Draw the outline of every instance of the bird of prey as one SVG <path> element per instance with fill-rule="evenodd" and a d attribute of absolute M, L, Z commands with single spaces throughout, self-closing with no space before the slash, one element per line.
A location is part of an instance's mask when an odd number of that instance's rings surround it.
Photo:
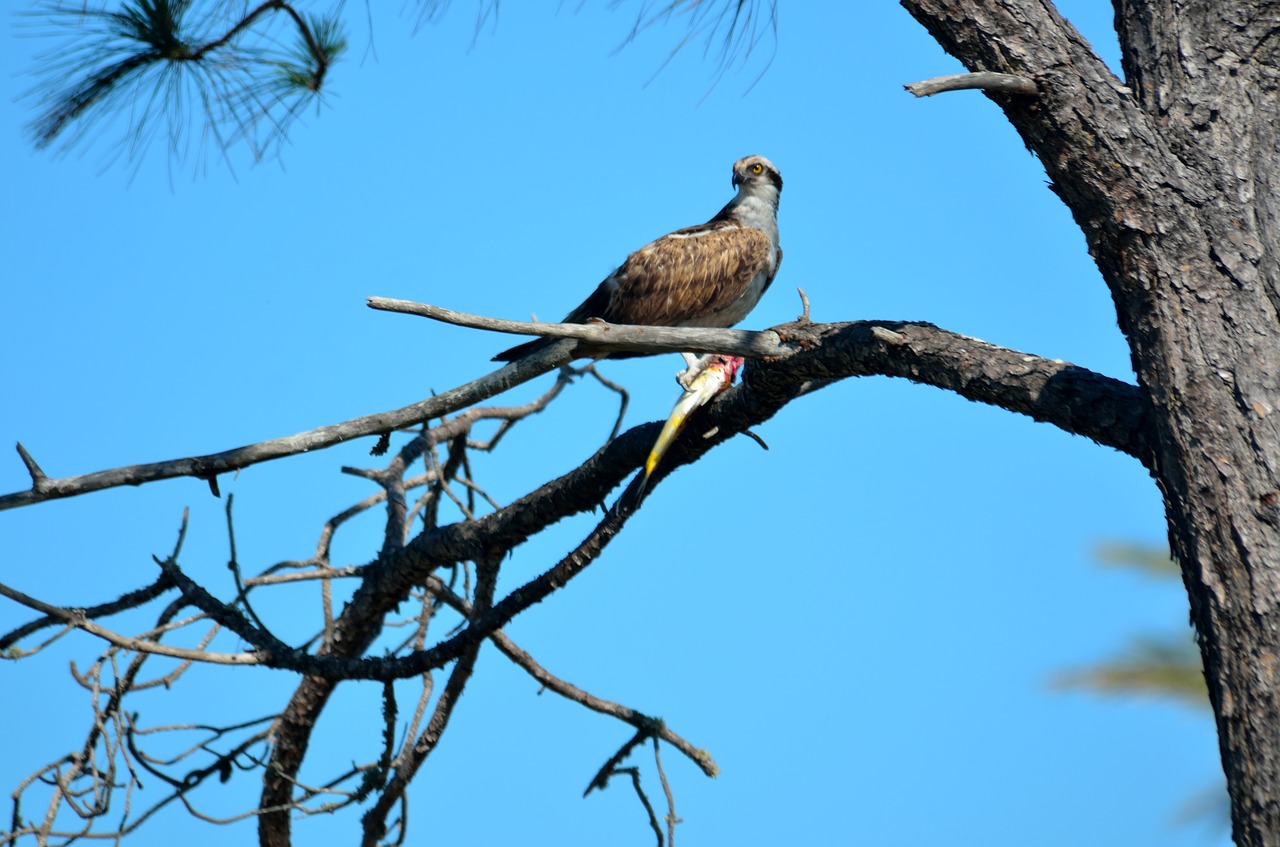
<path fill-rule="evenodd" d="M 740 159 L 733 165 L 732 184 L 737 190 L 736 196 L 706 223 L 674 231 L 636 250 L 581 304 L 566 316 L 564 323 L 584 323 L 597 319 L 611 323 L 679 327 L 728 328 L 746 317 L 772 282 L 782 259 L 776 215 L 783 181 L 777 168 L 765 157 L 754 155 Z M 513 361 L 550 345 L 555 339 L 538 339 L 506 350 L 494 357 L 494 361 Z M 694 357 L 685 354 L 690 367 L 681 382 L 688 385 L 694 371 Z M 644 354 L 614 353 L 615 358 Z"/>

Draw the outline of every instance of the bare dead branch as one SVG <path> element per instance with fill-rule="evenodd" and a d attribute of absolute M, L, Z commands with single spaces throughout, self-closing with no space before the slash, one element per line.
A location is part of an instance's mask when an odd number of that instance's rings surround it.
<path fill-rule="evenodd" d="M 458 481 L 471 492 L 479 495 L 494 510 L 500 509 L 501 505 L 486 492 L 470 479 L 466 477 L 459 477 Z M 468 442 L 469 448 L 472 444 Z"/>
<path fill-rule="evenodd" d="M 465 385 L 400 409 L 374 414 L 284 437 L 257 443 L 214 454 L 129 466 L 77 476 L 46 480 L 37 488 L 0 496 L 0 510 L 127 485 L 136 485 L 184 476 L 210 480 L 221 474 L 271 460 L 325 448 L 357 438 L 384 433 L 414 425 L 477 403 L 567 363 L 572 357 L 569 347 L 553 346 Z"/>
<path fill-rule="evenodd" d="M 975 72 L 970 73 L 940 76 L 904 85 L 905 89 L 917 97 L 924 97 L 948 91 L 980 89 L 993 93 L 1031 97 L 1038 96 L 1039 90 L 1034 80 L 1026 77 L 1003 73 L 991 72 Z"/>
<path fill-rule="evenodd" d="M 253 624 L 231 605 L 218 600 L 208 591 L 185 574 L 177 562 L 172 557 L 165 559 L 154 557 L 155 562 L 179 588 L 184 600 L 202 611 L 212 619 L 250 643 L 257 649 L 255 653 L 235 654 L 213 654 L 188 651 L 180 657 L 223 664 L 274 664 L 281 661 L 290 665 L 289 657 L 297 658 L 305 655 L 301 651 L 282 642 L 268 631 Z M 139 652 L 161 652 L 157 650 L 146 649 L 145 644 Z M 216 655 L 219 659 L 206 659 Z"/>
<path fill-rule="evenodd" d="M 608 379 L 601 374 L 593 362 L 585 368 L 584 372 L 591 375 L 604 386 L 620 395 L 620 405 L 617 417 L 607 440 L 612 441 L 619 434 L 629 403 L 629 392 L 620 384 Z"/>
<path fill-rule="evenodd" d="M 619 772 L 618 767 L 630 754 L 635 748 L 652 736 L 652 732 L 646 729 L 640 729 L 612 755 L 596 773 L 583 793 L 584 797 L 589 796 L 593 790 L 604 790 L 608 785 L 609 778 Z"/>
<path fill-rule="evenodd" d="M 719 352 L 747 351 L 747 355 L 785 358 L 796 354 L 797 346 L 835 345 L 824 362 L 806 361 L 830 379 L 879 374 L 904 377 L 956 391 L 966 397 L 1023 413 L 1137 456 L 1148 464 L 1149 445 L 1135 425 L 1144 418 L 1135 388 L 1057 360 L 1046 360 L 919 323 L 861 321 L 844 324 L 789 325 L 762 333 L 737 333 L 744 346 L 722 334 L 736 330 L 662 329 L 662 341 L 646 340 L 611 346 L 616 350 Z M 0 510 L 107 488 L 184 476 L 204 478 L 269 460 L 329 446 L 358 437 L 389 431 L 444 415 L 517 385 L 563 364 L 575 355 L 574 345 L 564 341 L 463 386 L 411 406 L 216 454 L 127 467 L 61 479 L 48 479 L 41 488 L 0 496 Z M 869 327 L 912 327 L 912 345 L 894 354 L 884 348 L 883 336 L 870 338 Z M 584 329 L 579 325 L 519 324 L 552 334 L 562 328 L 568 333 Z M 386 300 L 438 315 L 462 315 L 422 304 Z M 1099 417 L 1090 405 L 1097 399 L 1108 406 Z M 1044 402 L 1039 390 L 1048 387 L 1052 402 Z M 656 333 L 655 328 L 645 327 L 640 333 Z M 603 325 L 609 330 L 632 329 Z"/>
<path fill-rule="evenodd" d="M 68 755 L 32 775 L 14 794 L 13 831 L 37 833 L 42 839 L 88 837 L 120 838 L 135 830 L 153 814 L 178 798 L 197 816 L 203 817 L 182 795 L 198 786 L 208 774 L 226 772 L 237 751 L 219 755 L 210 749 L 210 743 L 225 734 L 261 723 L 261 719 L 223 728 L 191 725 L 137 729 L 134 715 L 122 708 L 126 694 L 154 685 L 157 681 L 140 683 L 136 680 L 148 654 L 136 654 L 122 675 L 116 663 L 118 648 L 111 646 L 84 676 L 72 672 L 78 682 L 88 690 L 93 714 L 91 728 L 80 752 Z M 135 745 L 135 736 L 194 729 L 206 731 L 210 737 L 162 760 L 149 755 Z M 37 779 L 53 786 L 42 825 L 19 829 L 21 818 L 20 804 L 22 795 Z M 142 784 L 138 768 L 168 784 L 174 790 L 137 817 L 130 815 L 134 789 Z M 90 833 L 96 821 L 110 811 L 112 792 L 123 785 L 125 813 L 113 833 Z M 201 772 L 189 772 L 179 776 L 167 774 L 161 767 L 178 764 L 202 751 L 214 756 L 214 764 Z M 161 615 L 157 627 L 141 637 L 151 639 L 196 620 L 172 621 L 180 605 L 171 603 Z M 53 828 L 59 807 L 64 805 L 86 823 L 77 833 L 63 833 Z M 172 682 L 185 669 L 185 663 L 161 679 Z M 202 640 L 197 649 L 205 649 L 217 630 L 215 626 Z M 124 766 L 128 776 L 122 780 L 116 776 L 119 764 Z M 240 746 L 256 743 L 264 736 L 260 733 Z"/>
<path fill-rule="evenodd" d="M 610 771 L 608 776 L 629 776 L 634 791 L 647 814 L 649 825 L 655 834 L 657 842 L 657 847 L 663 847 L 664 842 L 661 827 L 655 811 L 642 786 L 638 767 L 619 767 Z"/>
<path fill-rule="evenodd" d="M 47 603 L 1 583 L 0 595 L 45 614 L 47 620 L 60 622 L 96 635 L 116 647 L 142 654 L 155 654 L 193 661 L 204 661 L 217 664 L 259 664 L 258 658 L 250 654 L 209 653 L 201 647 L 194 650 L 174 647 L 152 640 L 152 636 L 127 637 L 92 622 L 86 610 L 66 608 Z M 180 582 L 174 580 L 168 571 L 164 573 L 151 588 L 125 595 L 134 603 L 124 608 L 133 608 L 141 602 L 138 598 L 151 594 L 157 585 L 182 588 Z M 184 509 L 183 518 L 170 561 L 181 551 L 189 521 L 189 510 Z M 161 618 L 175 613 L 178 607 L 171 604 Z M 117 602 L 103 605 L 110 610 Z M 154 591 L 155 596 L 163 591 Z M 104 607 L 95 607 L 96 612 Z"/>
<path fill-rule="evenodd" d="M 359 578 L 367 571 L 365 566 L 353 565 L 340 568 L 330 568 L 318 567 L 312 570 L 290 573 L 268 575 L 246 578 L 245 587 L 279 585 L 302 581 L 339 579 L 344 578 Z"/>
<path fill-rule="evenodd" d="M 1146 437 L 1137 389 L 1061 362 L 1041 359 L 919 324 L 862 322 L 839 325 L 789 325 L 778 332 L 805 350 L 782 361 L 749 369 L 744 381 L 750 390 L 729 392 L 745 415 L 739 420 L 705 416 L 710 438 L 679 440 L 667 469 L 693 460 L 718 443 L 775 413 L 810 379 L 886 372 L 949 388 L 963 395 L 1028 414 L 1144 458 Z M 123 647 L 196 660 L 238 664 L 264 663 L 326 678 L 386 679 L 413 676 L 457 659 L 470 646 L 580 572 L 620 528 L 630 507 L 613 509 L 584 545 L 548 572 L 510 595 L 456 637 L 412 656 L 354 662 L 305 654 L 280 642 L 188 579 L 172 561 L 160 564 L 180 586 L 187 600 L 258 648 L 254 654 L 205 654 L 199 657 L 187 651 L 125 639 L 61 609 L 55 614 Z M 447 554 L 452 561 L 474 559 L 493 549 L 507 549 L 547 524 L 586 504 L 563 498 L 559 481 L 500 512 L 448 529 L 470 539 Z M 907 341 L 888 344 L 876 337 L 875 327 L 887 328 Z M 413 547 L 429 538 L 444 540 L 431 532 L 405 548 L 412 559 L 421 553 Z M 641 427 L 625 448 L 647 439 Z M 601 462 L 618 455 L 607 448 L 598 455 Z M 32 606 L 53 615 L 55 607 L 45 605 Z M 627 469 L 614 463 L 613 473 L 621 474 Z M 511 520 L 529 524 L 517 531 Z M 376 583 L 371 590 L 382 590 L 390 586 Z M 579 470 L 590 474 L 590 462 Z"/>
<path fill-rule="evenodd" d="M 595 355 L 607 352 L 636 352 L 653 354 L 667 352 L 723 353 L 755 358 L 783 356 L 788 351 L 769 330 L 760 332 L 722 329 L 660 327 L 611 324 L 602 321 L 585 324 L 565 324 L 506 320 L 459 312 L 427 304 L 372 296 L 367 302 L 371 308 L 414 315 L 460 326 L 498 332 L 580 340 L 577 356 Z"/>
<path fill-rule="evenodd" d="M 386 493 L 381 491 L 369 496 L 332 517 L 323 526 L 316 547 L 316 552 L 311 558 L 304 561 L 292 560 L 280 562 L 267 569 L 258 577 L 249 580 L 264 580 L 270 575 L 285 569 L 314 567 L 321 571 L 329 569 L 330 547 L 334 533 L 347 521 L 381 502 Z M 418 477 L 416 484 L 425 484 L 426 476 Z"/>
<path fill-rule="evenodd" d="M 261 630 L 266 631 L 267 627 L 253 608 L 248 596 L 248 590 L 241 576 L 240 567 L 236 551 L 233 515 L 234 494 L 229 494 L 226 501 L 225 512 L 229 550 L 228 568 L 231 572 L 236 590 L 236 597 L 232 605 L 241 606 L 254 624 Z"/>
<path fill-rule="evenodd" d="M 0 595 L 55 619 L 96 636 L 119 648 L 135 652 L 153 654 L 214 664 L 243 665 L 263 664 L 261 657 L 248 653 L 213 653 L 200 650 L 192 650 L 125 636 L 87 620 L 83 614 L 83 610 L 67 609 L 46 603 L 4 584 L 0 584 Z"/>
<path fill-rule="evenodd" d="M 32 479 L 33 487 L 38 490 L 46 484 L 47 478 L 37 462 L 23 446 L 20 442 L 16 444 L 16 449 L 20 456 Z"/>
<path fill-rule="evenodd" d="M 410 783 L 421 766 L 434 750 L 450 719 L 454 708 L 472 674 L 481 643 L 476 642 L 458 659 L 426 728 L 408 755 L 397 760 L 392 775 L 378 799 L 362 819 L 364 847 L 376 847 L 388 831 L 387 818 L 391 810 L 404 796 Z M 478 580 L 472 614 L 482 614 L 490 608 L 496 588 L 499 564 L 501 560 L 500 556 L 495 559 L 477 562 Z"/>
<path fill-rule="evenodd" d="M 334 625 L 334 637 L 325 644 L 324 663 L 335 662 L 333 670 L 398 666 L 390 677 L 422 674 L 445 663 L 470 656 L 486 637 L 528 606 L 536 603 L 564 585 L 589 565 L 625 523 L 631 512 L 614 508 L 572 553 L 544 574 L 512 592 L 486 612 L 480 605 L 467 628 L 431 647 L 405 657 L 376 660 L 331 659 L 327 656 L 357 656 L 365 650 L 385 613 L 400 601 L 409 587 L 423 580 L 409 564 L 420 559 L 424 551 L 416 547 L 421 538 L 448 536 L 458 532 L 459 524 L 422 534 L 390 561 L 384 561 L 371 578 L 365 580 Z M 276 742 L 259 806 L 267 809 L 289 804 L 289 777 L 299 769 L 307 740 L 322 708 L 337 682 L 337 674 L 311 674 L 302 681 L 276 729 Z M 289 844 L 290 822 L 287 815 L 273 814 L 263 818 L 260 830 L 264 844 Z M 639 463 L 641 444 L 624 436 L 599 452 L 585 464 L 591 466 L 623 452 Z M 495 515 L 504 515 L 519 522 L 529 519 L 539 522 L 543 519 L 518 503 L 496 514 L 461 525 L 469 529 L 485 525 L 494 526 Z M 572 513 L 590 508 L 599 497 L 591 497 L 589 484 L 577 492 L 555 498 Z M 507 548 L 491 545 L 486 549 L 465 557 L 477 561 L 499 561 Z M 365 833 L 386 831 L 383 821 L 372 821 Z M 497 575 L 490 576 L 481 571 L 481 584 Z M 301 657 L 304 665 L 312 665 L 311 657 Z M 384 821 L 387 808 L 378 810 Z"/>
<path fill-rule="evenodd" d="M 384 780 L 391 771 L 395 752 L 396 730 L 398 707 L 393 683 L 389 681 L 383 685 L 383 750 L 377 769 L 368 771 L 359 791 L 361 801 L 382 786 Z"/>
<path fill-rule="evenodd" d="M 110 616 L 126 610 L 136 608 L 143 605 L 175 587 L 163 574 L 149 585 L 123 595 L 116 600 L 81 609 L 80 614 L 87 620 Z M 16 644 L 24 638 L 40 630 L 51 626 L 68 624 L 66 618 L 58 615 L 45 615 L 0 636 L 0 654 L 5 654 Z M 0 583 L 0 593 L 9 590 Z M 29 651 L 22 651 L 21 655 L 29 655 Z"/>
<path fill-rule="evenodd" d="M 1136 388 L 1063 363 L 1028 356 L 920 324 L 887 324 L 908 340 L 905 345 L 886 345 L 872 338 L 870 323 L 781 328 L 811 348 L 782 361 L 748 368 L 744 385 L 725 393 L 708 408 L 703 420 L 712 437 L 679 439 L 655 478 L 696 458 L 723 441 L 773 415 L 810 380 L 862 373 L 895 372 L 1055 423 L 1141 457 L 1146 455 L 1143 415 Z M 593 506 L 601 498 L 597 488 L 638 465 L 640 451 L 647 450 L 657 425 L 634 428 L 575 471 L 505 509 L 475 521 L 422 534 L 404 549 L 406 559 L 419 563 L 472 560 L 486 551 L 509 548 L 548 523 Z M 389 676 L 411 676 L 457 658 L 465 647 L 502 625 L 523 606 L 538 602 L 577 573 L 626 520 L 627 507 L 616 505 L 581 547 L 546 573 L 511 594 L 460 634 L 420 654 L 347 666 L 310 657 L 290 657 L 284 665 L 323 677 L 353 673 L 350 678 L 383 679 Z M 400 572 L 387 567 L 384 581 L 366 584 L 348 609 L 351 624 L 383 607 L 420 576 L 416 567 Z M 367 607 L 362 598 L 384 598 Z"/>
<path fill-rule="evenodd" d="M 683 822 L 677 815 L 674 808 L 674 797 L 661 761 L 659 740 L 655 737 L 653 743 L 655 764 L 668 806 L 668 812 L 665 818 L 667 825 L 668 847 L 674 847 L 674 830 L 676 825 Z"/>
<path fill-rule="evenodd" d="M 542 666 L 527 652 L 514 643 L 500 628 L 490 635 L 490 640 L 508 659 L 525 671 L 547 689 L 589 709 L 618 719 L 640 730 L 651 732 L 655 737 L 668 742 L 692 761 L 709 777 L 715 778 L 719 773 L 718 767 L 708 752 L 697 748 L 666 726 L 665 722 L 621 704 L 598 697 L 552 674 Z M 450 590 L 439 578 L 432 576 L 427 584 L 433 594 L 462 614 L 471 616 L 471 605 Z"/>
<path fill-rule="evenodd" d="M 909 379 L 954 392 L 966 398 L 1022 414 L 1129 454 L 1150 467 L 1153 446 L 1147 410 L 1136 386 L 1088 370 L 1059 359 L 1049 359 L 1016 351 L 920 322 L 884 321 L 860 321 L 837 324 L 790 324 L 774 328 L 784 340 L 804 349 L 783 361 L 749 364 L 743 381 L 763 389 L 762 376 L 774 390 L 794 391 L 800 381 L 816 381 L 820 387 L 851 376 L 882 375 Z"/>
<path fill-rule="evenodd" d="M 635 509 L 635 480 L 574 552 L 541 575 L 494 602 L 492 587 L 497 567 L 480 567 L 477 594 L 486 601 L 472 608 L 433 574 L 442 567 L 466 575 L 469 561 L 493 562 L 549 524 L 595 506 L 644 460 L 659 425 L 645 424 L 620 435 L 578 468 L 507 507 L 477 516 L 466 458 L 473 424 L 494 417 L 503 426 L 544 407 L 568 379 L 566 370 L 543 398 L 521 407 L 467 410 L 413 434 L 384 469 L 359 473 L 378 482 L 384 489 L 329 522 L 312 561 L 276 565 L 261 577 L 237 580 L 236 601 L 222 602 L 183 573 L 174 556 L 159 562 L 163 573 L 181 593 L 176 606 L 192 606 L 254 646 L 246 659 L 304 675 L 288 708 L 271 731 L 272 745 L 259 810 L 265 843 L 287 843 L 289 811 L 322 811 L 352 802 L 352 797 L 379 791 L 377 815 L 366 819 L 366 837 L 382 837 L 404 823 L 387 821 L 415 772 L 435 748 L 485 638 L 547 687 L 594 710 L 621 719 L 647 736 L 667 741 L 712 775 L 715 762 L 653 718 L 594 696 L 551 675 L 500 631 L 507 621 L 553 593 L 591 564 Z M 803 321 L 775 330 L 788 356 L 750 364 L 742 385 L 717 397 L 672 447 L 657 476 L 694 461 L 720 443 L 763 422 L 800 394 L 851 375 L 889 374 L 938 385 L 975 399 L 1014 409 L 1143 456 L 1147 437 L 1136 388 L 1062 363 L 1022 354 L 926 325 L 891 322 L 818 325 Z M 423 690 L 406 738 L 391 760 L 389 782 L 386 740 L 375 760 L 339 778 L 362 778 L 355 791 L 330 792 L 333 802 L 301 805 L 315 795 L 297 782 L 298 767 L 323 705 L 339 680 L 351 679 L 393 680 L 413 676 L 423 679 Z M 403 502 L 412 487 L 426 484 L 441 498 L 452 497 L 466 520 L 427 528 L 409 541 L 385 546 L 376 562 L 344 570 L 328 567 L 328 548 L 334 529 L 351 514 L 397 497 Z M 236 607 L 251 587 L 298 578 L 330 579 L 357 573 L 363 577 L 355 595 L 339 615 L 328 611 L 319 651 L 280 643 L 262 624 L 244 617 Z M 381 659 L 365 655 L 373 639 L 389 625 L 387 614 L 406 598 L 421 603 L 412 634 Z M 461 629 L 427 643 L 427 627 L 442 600 L 465 616 Z M 91 748 L 76 772 L 106 775 L 116 760 Z M 455 663 L 432 710 L 432 672 Z M 426 472 L 410 480 L 404 474 L 419 457 L 427 463 Z M 147 649 L 155 642 L 138 639 L 115 644 L 121 649 Z M 202 648 L 174 658 L 209 661 Z M 57 802 L 74 802 L 73 786 L 68 782 Z M 572 354 L 570 341 L 553 345 L 562 359 Z M 303 574 L 273 574 L 279 567 L 308 567 Z M 450 482 L 467 486 L 466 501 L 450 491 Z M 401 521 L 397 539 L 408 539 L 407 522 Z M 119 709 L 99 720 L 125 720 Z M 669 799 L 668 829 L 675 819 L 674 803 Z M 61 610 L 64 624 L 75 610 Z"/>
<path fill-rule="evenodd" d="M 406 730 L 403 743 L 394 761 L 395 765 L 408 759 L 412 752 L 413 746 L 419 736 L 419 728 L 426 715 L 426 711 L 434 691 L 434 677 L 431 671 L 422 675 L 422 687 L 414 713 Z M 423 643 L 418 643 L 418 649 L 422 649 Z M 425 627 L 419 631 L 425 633 Z"/>

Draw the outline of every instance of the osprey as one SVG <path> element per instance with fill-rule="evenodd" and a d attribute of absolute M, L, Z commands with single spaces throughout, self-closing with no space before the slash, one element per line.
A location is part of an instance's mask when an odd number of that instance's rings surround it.
<path fill-rule="evenodd" d="M 781 174 L 769 160 L 759 155 L 739 159 L 733 166 L 732 184 L 737 190 L 736 196 L 707 223 L 678 230 L 649 243 L 630 255 L 585 301 L 566 316 L 563 323 L 585 323 L 596 318 L 610 323 L 679 327 L 729 328 L 748 314 L 773 281 L 782 259 L 776 215 L 782 186 Z M 538 339 L 506 350 L 494 357 L 494 361 L 513 361 L 549 345 L 555 339 Z M 614 353 L 619 358 L 644 354 Z M 686 354 L 692 370 L 694 360 Z"/>

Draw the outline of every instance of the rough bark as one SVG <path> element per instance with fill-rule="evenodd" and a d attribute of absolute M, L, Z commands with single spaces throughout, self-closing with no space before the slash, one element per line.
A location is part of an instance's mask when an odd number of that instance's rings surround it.
<path fill-rule="evenodd" d="M 1280 414 L 1280 302 L 1274 246 L 1280 236 L 1280 200 L 1273 188 L 1277 163 L 1277 92 L 1280 4 L 1239 0 L 1117 0 L 1117 19 L 1127 84 L 1116 78 L 1047 0 L 901 0 L 947 50 L 972 69 L 1031 76 L 1041 91 L 1036 100 L 991 96 L 1045 167 L 1055 191 L 1070 208 L 1109 287 L 1129 346 L 1155 437 L 1153 474 L 1164 496 L 1172 547 L 1181 564 L 1200 641 L 1232 804 L 1234 838 L 1243 845 L 1280 844 L 1280 694 L 1276 679 L 1280 640 Z"/>

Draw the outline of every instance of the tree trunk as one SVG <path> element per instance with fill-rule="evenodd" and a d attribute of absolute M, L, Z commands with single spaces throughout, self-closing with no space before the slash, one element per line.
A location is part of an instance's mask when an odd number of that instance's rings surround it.
<path fill-rule="evenodd" d="M 1277 78 L 1280 73 L 1280 3 L 1236 0 L 1115 0 L 1126 85 L 1114 76 L 1047 0 L 903 0 L 903 5 L 969 68 L 1029 76 L 1040 88 L 1037 98 L 990 95 L 1045 166 L 1054 190 L 1069 206 L 1112 293 L 1154 429 L 1151 469 L 1164 497 L 1172 547 L 1181 564 L 1202 651 L 1231 798 L 1234 836 L 1239 844 L 1280 845 L 1280 694 L 1276 681 L 1280 641 L 1280 351 L 1280 293 L 1275 246 L 1280 239 L 1280 199 L 1273 185 L 1277 163 Z"/>

